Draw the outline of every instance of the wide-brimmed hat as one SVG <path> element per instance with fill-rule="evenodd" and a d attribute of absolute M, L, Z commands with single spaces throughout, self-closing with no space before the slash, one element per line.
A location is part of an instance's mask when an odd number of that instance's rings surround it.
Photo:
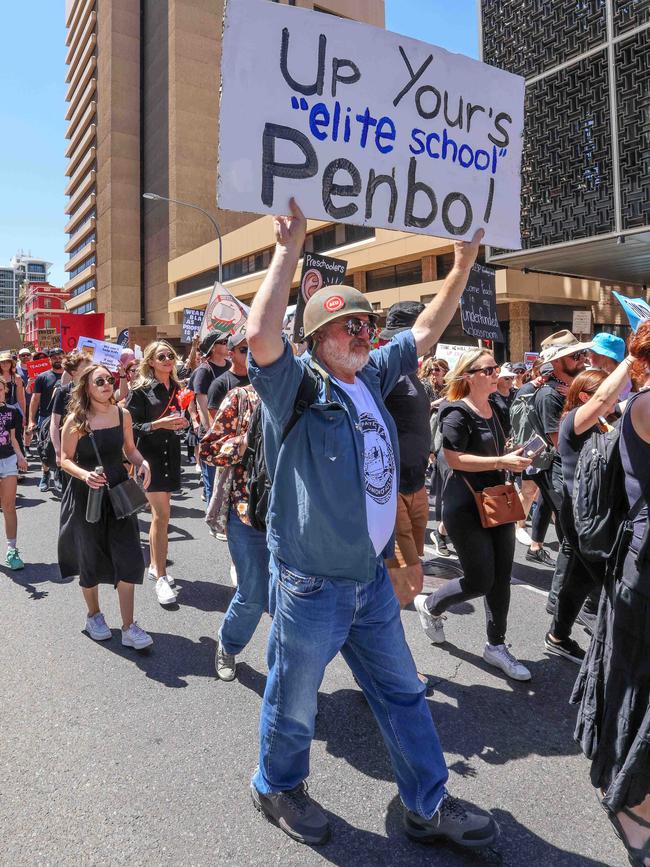
<path fill-rule="evenodd" d="M 565 329 L 552 334 L 543 341 L 541 345 L 542 350 L 540 354 L 543 361 L 554 361 L 577 352 L 582 352 L 592 348 L 592 342 L 580 342 L 573 333 Z"/>
<path fill-rule="evenodd" d="M 2 350 L 0 353 L 0 362 L 5 361 L 10 361 L 14 362 L 15 360 L 11 351 L 9 350 Z"/>
<path fill-rule="evenodd" d="M 246 340 L 246 333 L 244 328 L 236 333 L 232 334 L 228 337 L 227 345 L 228 349 L 232 351 L 234 349 L 241 343 Z"/>
<path fill-rule="evenodd" d="M 594 335 L 592 342 L 591 350 L 595 353 L 610 358 L 621 364 L 626 354 L 626 345 L 623 339 L 613 334 L 605 332 L 601 332 Z"/>
<path fill-rule="evenodd" d="M 365 295 L 355 288 L 343 285 L 331 285 L 318 290 L 307 301 L 303 314 L 304 338 L 308 337 L 315 331 L 332 320 L 355 313 L 367 314 L 370 318 L 377 315 Z"/>
<path fill-rule="evenodd" d="M 202 356 L 206 356 L 210 353 L 213 347 L 217 343 L 227 343 L 228 335 L 217 331 L 209 332 L 203 339 L 199 345 L 199 350 Z"/>
<path fill-rule="evenodd" d="M 379 336 L 381 340 L 389 340 L 397 334 L 412 327 L 425 305 L 420 302 L 408 300 L 397 302 L 390 307 L 387 316 L 386 326 L 381 332 Z"/>

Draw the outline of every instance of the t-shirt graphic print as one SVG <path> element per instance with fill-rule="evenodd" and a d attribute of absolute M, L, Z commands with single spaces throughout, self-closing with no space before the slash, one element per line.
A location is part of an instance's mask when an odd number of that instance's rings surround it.
<path fill-rule="evenodd" d="M 357 377 L 354 384 L 343 382 L 337 379 L 336 383 L 345 391 L 354 403 L 359 419 L 358 426 L 364 437 L 364 474 L 368 531 L 377 556 L 381 553 L 390 539 L 395 526 L 397 502 L 396 473 L 395 457 L 389 434 L 376 403 L 366 385 Z"/>

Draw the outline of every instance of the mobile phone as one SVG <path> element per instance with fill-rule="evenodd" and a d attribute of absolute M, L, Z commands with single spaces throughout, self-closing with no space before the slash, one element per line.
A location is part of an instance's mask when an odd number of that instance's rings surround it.
<path fill-rule="evenodd" d="M 533 459 L 539 455 L 546 447 L 546 442 L 540 435 L 536 434 L 528 440 L 523 446 L 523 456 L 530 459 Z"/>

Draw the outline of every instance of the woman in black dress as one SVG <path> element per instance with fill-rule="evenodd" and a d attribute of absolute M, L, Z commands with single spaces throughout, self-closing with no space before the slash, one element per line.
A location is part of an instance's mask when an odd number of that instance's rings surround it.
<path fill-rule="evenodd" d="M 627 525 L 629 533 L 618 555 L 609 561 L 595 630 L 572 697 L 580 706 L 575 736 L 586 756 L 592 760 L 591 782 L 600 792 L 604 808 L 628 851 L 630 863 L 639 867 L 650 865 L 650 551 L 649 528 L 650 480 L 650 320 L 641 324 L 629 344 L 630 353 L 636 360 L 633 371 L 641 381 L 641 391 L 629 399 L 620 426 L 620 450 L 630 511 Z"/>
<path fill-rule="evenodd" d="M 139 373 L 126 399 L 126 407 L 132 415 L 137 445 L 151 466 L 151 484 L 147 492 L 152 517 L 149 536 L 150 554 L 149 578 L 154 581 L 157 598 L 162 606 L 176 603 L 177 590 L 172 576 L 167 573 L 168 531 L 171 507 L 171 493 L 181 488 L 181 443 L 179 434 L 189 425 L 180 408 L 179 395 L 181 387 L 176 374 L 176 353 L 166 341 L 156 341 L 145 349 Z"/>
<path fill-rule="evenodd" d="M 443 624 L 444 612 L 453 605 L 482 596 L 485 602 L 487 637 L 482 659 L 517 680 L 530 680 L 530 672 L 511 653 L 505 640 L 510 599 L 510 584 L 515 542 L 515 524 L 511 523 L 489 528 L 482 527 L 473 492 L 505 483 L 505 471 L 521 472 L 531 461 L 521 456 L 521 449 L 505 454 L 506 438 L 490 395 L 496 391 L 499 369 L 490 353 L 481 348 L 465 353 L 449 376 L 448 402 L 440 413 L 444 456 L 450 469 L 443 493 L 443 520 L 455 547 L 464 574 L 462 578 L 452 579 L 429 596 L 416 598 L 415 605 L 426 633 L 434 643 L 443 643 L 445 639 Z"/>
<path fill-rule="evenodd" d="M 152 638 L 133 620 L 134 602 L 134 586 L 143 581 L 144 561 L 140 544 L 138 522 L 135 515 L 120 519 L 116 517 L 106 491 L 103 492 L 100 520 L 95 523 L 86 522 L 86 510 L 90 490 L 98 491 L 106 485 L 113 486 L 127 480 L 127 474 L 123 464 L 123 453 L 137 467 L 146 488 L 150 481 L 149 466 L 135 446 L 130 413 L 115 406 L 113 376 L 104 366 L 92 365 L 83 374 L 73 392 L 61 439 L 62 467 L 72 478 L 66 489 L 62 500 L 58 549 L 59 563 L 63 579 L 78 575 L 88 610 L 86 630 L 93 640 L 107 640 L 113 636 L 99 607 L 98 584 L 111 584 L 117 589 L 122 617 L 122 645 L 142 649 L 152 644 Z M 96 473 L 97 459 L 90 436 L 91 432 L 102 460 L 103 474 Z"/>
<path fill-rule="evenodd" d="M 4 379 L 6 383 L 6 395 L 5 400 L 7 405 L 16 408 L 19 414 L 15 431 L 16 437 L 22 453 L 24 454 L 24 444 L 23 437 L 26 408 L 25 388 L 22 378 L 17 374 L 16 367 L 16 363 L 10 352 L 5 351 L 0 354 L 0 374 Z"/>

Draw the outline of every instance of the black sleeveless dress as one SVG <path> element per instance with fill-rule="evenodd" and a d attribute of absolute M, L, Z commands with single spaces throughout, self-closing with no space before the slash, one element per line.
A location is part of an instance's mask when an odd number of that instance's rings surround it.
<path fill-rule="evenodd" d="M 648 498 L 642 493 L 650 491 L 650 446 L 635 433 L 628 410 L 621 421 L 620 451 L 626 478 L 626 488 L 629 504 L 644 503 L 632 524 L 633 534 L 621 568 L 608 570 L 600 602 L 597 625 L 572 695 L 572 701 L 580 703 L 575 738 L 588 758 L 592 759 L 591 774 L 592 785 L 605 791 L 604 805 L 612 812 L 619 812 L 623 806 L 636 807 L 650 792 L 650 552 L 644 543 L 648 529 Z"/>
<path fill-rule="evenodd" d="M 89 488 L 82 480 L 71 477 L 62 499 L 58 551 L 59 565 L 63 579 L 79 575 L 80 586 L 88 588 L 101 584 L 117 585 L 119 581 L 135 584 L 142 584 L 145 565 L 140 540 L 137 516 L 133 515 L 122 519 L 116 518 L 106 490 L 104 490 L 100 520 L 96 523 L 88 523 L 85 519 Z M 123 444 L 122 411 L 119 409 L 119 424 L 113 427 L 94 431 L 94 438 L 101 457 L 108 484 L 112 486 L 126 480 L 127 473 L 123 465 Z M 85 469 L 92 470 L 97 466 L 97 459 L 89 435 L 84 435 L 79 440 L 74 462 Z"/>

